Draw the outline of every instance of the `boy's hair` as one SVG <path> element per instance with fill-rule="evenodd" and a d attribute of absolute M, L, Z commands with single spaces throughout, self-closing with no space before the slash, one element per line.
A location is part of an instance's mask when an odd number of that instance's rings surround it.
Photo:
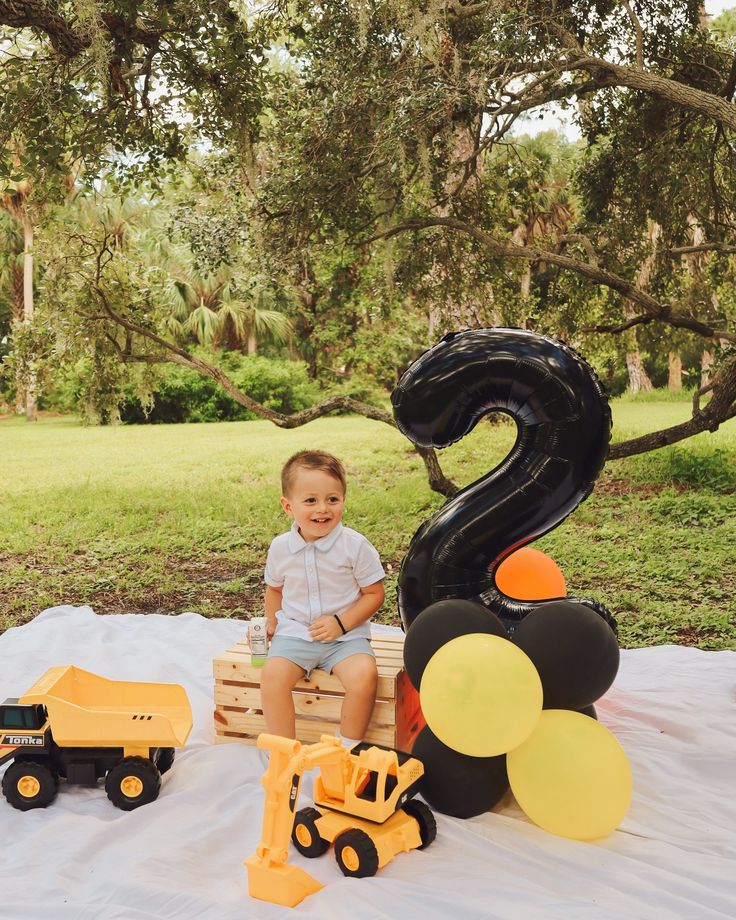
<path fill-rule="evenodd" d="M 340 482 L 344 495 L 346 491 L 346 476 L 344 467 L 340 460 L 327 452 L 318 450 L 304 450 L 296 453 L 287 460 L 281 471 L 282 495 L 287 496 L 291 489 L 298 469 L 320 470 L 328 474 Z"/>

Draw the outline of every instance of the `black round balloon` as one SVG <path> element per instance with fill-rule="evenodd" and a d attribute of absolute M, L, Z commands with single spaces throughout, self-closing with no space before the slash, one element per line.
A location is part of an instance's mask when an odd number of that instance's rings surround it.
<path fill-rule="evenodd" d="M 404 645 L 404 662 L 407 673 L 414 687 L 418 690 L 424 670 L 430 659 L 440 647 L 455 638 L 471 633 L 486 633 L 506 638 L 506 631 L 499 618 L 480 604 L 472 601 L 458 599 L 452 600 L 448 599 L 432 604 L 417 616 L 407 633 Z"/>
<path fill-rule="evenodd" d="M 597 720 L 597 714 L 594 704 L 589 705 L 584 707 L 577 711 L 582 714 Z"/>
<path fill-rule="evenodd" d="M 618 670 L 620 653 L 616 636 L 603 619 L 583 604 L 568 599 L 543 604 L 524 618 L 517 626 L 510 640 L 526 653 L 536 667 L 542 683 L 545 709 L 568 709 L 579 710 L 598 700 L 611 685 Z"/>
<path fill-rule="evenodd" d="M 447 815 L 462 818 L 469 818 L 483 813 L 493 808 L 509 788 L 505 754 L 486 758 L 478 758 L 459 753 L 443 744 L 431 731 L 427 726 L 418 734 L 411 754 L 423 762 L 425 772 L 418 791 L 433 809 Z"/>

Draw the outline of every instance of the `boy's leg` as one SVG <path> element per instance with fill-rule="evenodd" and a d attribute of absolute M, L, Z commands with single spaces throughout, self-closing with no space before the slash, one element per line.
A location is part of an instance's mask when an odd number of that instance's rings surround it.
<path fill-rule="evenodd" d="M 362 740 L 369 724 L 375 702 L 377 685 L 377 669 L 375 659 L 371 654 L 354 654 L 338 662 L 332 669 L 345 688 L 345 695 L 341 713 L 341 735 L 351 739 Z"/>
<path fill-rule="evenodd" d="M 264 665 L 261 681 L 261 697 L 264 715 L 269 733 L 288 738 L 295 738 L 295 713 L 292 692 L 293 687 L 306 673 L 303 668 L 286 658 L 278 657 L 269 657 Z"/>

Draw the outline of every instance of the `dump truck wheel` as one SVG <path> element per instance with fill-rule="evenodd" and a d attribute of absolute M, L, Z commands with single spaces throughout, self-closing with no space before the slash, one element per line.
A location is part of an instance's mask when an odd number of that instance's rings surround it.
<path fill-rule="evenodd" d="M 432 843 L 436 837 L 437 831 L 436 820 L 430 808 L 424 803 L 414 800 L 410 800 L 402 806 L 402 810 L 416 820 L 419 826 L 421 842 L 421 846 L 417 849 L 424 849 Z"/>
<path fill-rule="evenodd" d="M 297 811 L 292 832 L 292 840 L 297 850 L 303 855 L 310 858 L 321 856 L 329 847 L 329 841 L 323 839 L 320 835 L 315 821 L 323 815 L 316 809 L 309 807 Z"/>
<path fill-rule="evenodd" d="M 158 796 L 160 790 L 161 780 L 160 772 L 150 760 L 142 757 L 125 757 L 108 772 L 106 779 L 105 786 L 108 797 L 115 806 L 123 810 L 129 811 L 155 800 Z"/>
<path fill-rule="evenodd" d="M 24 811 L 36 808 L 45 808 L 54 800 L 58 792 L 59 782 L 58 774 L 48 768 L 45 764 L 34 761 L 19 761 L 12 764 L 6 771 L 2 781 L 2 792 L 9 803 L 17 809 Z"/>
<path fill-rule="evenodd" d="M 338 865 L 345 876 L 362 878 L 374 876 L 377 872 L 379 859 L 375 844 L 368 834 L 359 829 L 350 829 L 339 835 L 335 841 L 335 857 Z"/>
<path fill-rule="evenodd" d="M 174 763 L 175 755 L 175 748 L 160 748 L 158 758 L 156 765 L 161 775 L 162 775 L 169 771 Z"/>

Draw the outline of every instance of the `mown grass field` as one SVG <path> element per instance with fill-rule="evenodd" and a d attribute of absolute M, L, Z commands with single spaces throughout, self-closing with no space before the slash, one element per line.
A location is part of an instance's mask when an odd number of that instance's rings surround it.
<path fill-rule="evenodd" d="M 380 617 L 396 623 L 395 583 L 400 563 L 413 532 L 443 500 L 428 489 L 423 466 L 399 432 L 355 416 L 322 419 L 296 431 L 281 431 L 261 421 L 202 425 L 85 428 L 76 419 L 45 419 L 32 426 L 18 419 L 0 421 L 0 459 L 3 482 L 3 507 L 0 519 L 0 630 L 23 623 L 49 605 L 89 603 L 97 612 L 148 611 L 176 613 L 191 609 L 205 615 L 244 617 L 260 608 L 262 568 L 270 539 L 288 525 L 278 504 L 280 465 L 293 451 L 310 446 L 331 450 L 343 459 L 350 474 L 346 523 L 365 533 L 378 548 L 389 572 L 387 600 Z M 736 419 L 718 431 L 648 455 L 609 464 L 590 499 L 554 531 L 534 545 L 554 556 L 565 574 L 570 593 L 602 599 L 617 616 L 623 646 L 680 643 L 708 649 L 736 647 Z M 513 426 L 481 424 L 471 436 L 441 454 L 443 468 L 460 485 L 474 480 L 497 463 L 513 444 Z M 613 401 L 614 441 L 687 418 L 689 402 L 654 399 Z"/>

